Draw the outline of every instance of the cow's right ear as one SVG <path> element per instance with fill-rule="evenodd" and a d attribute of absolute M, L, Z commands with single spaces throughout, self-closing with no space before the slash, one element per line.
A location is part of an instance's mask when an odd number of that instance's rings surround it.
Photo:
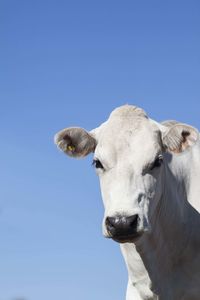
<path fill-rule="evenodd" d="M 69 127 L 71 128 L 66 128 L 60 131 L 56 134 L 54 139 L 55 143 L 63 152 L 72 157 L 83 157 L 94 151 L 96 146 L 96 141 L 92 134 L 88 133 L 85 129 L 77 127 Z"/>

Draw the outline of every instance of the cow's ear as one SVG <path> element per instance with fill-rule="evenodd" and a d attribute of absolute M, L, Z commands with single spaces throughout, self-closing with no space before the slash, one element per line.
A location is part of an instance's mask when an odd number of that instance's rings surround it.
<path fill-rule="evenodd" d="M 71 127 L 62 130 L 56 134 L 54 139 L 55 143 L 63 152 L 72 157 L 83 157 L 94 151 L 96 146 L 96 141 L 92 134 L 89 133 L 85 130 L 81 128 L 75 127 Z"/>
<path fill-rule="evenodd" d="M 196 143 L 197 139 L 198 141 L 199 134 L 198 130 L 191 126 L 185 124 L 179 123 L 170 128 L 167 132 L 163 134 L 162 139 L 163 145 L 165 150 L 171 152 L 176 153 L 180 153 L 184 151 Z"/>

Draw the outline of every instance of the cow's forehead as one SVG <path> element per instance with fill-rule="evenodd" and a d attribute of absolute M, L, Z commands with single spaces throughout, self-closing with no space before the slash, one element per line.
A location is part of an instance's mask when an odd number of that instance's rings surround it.
<path fill-rule="evenodd" d="M 98 132 L 98 140 L 114 138 L 117 136 L 121 135 L 121 139 L 123 137 L 125 140 L 130 134 L 135 133 L 141 128 L 147 125 L 148 118 L 145 112 L 141 109 L 134 106 L 129 105 L 126 105 L 119 107 L 112 111 L 108 119 L 104 124 L 103 122 L 103 126 L 100 126 L 100 130 Z"/>
<path fill-rule="evenodd" d="M 130 151 L 135 153 L 143 151 L 149 158 L 157 153 L 161 147 L 160 132 L 158 128 L 147 116 L 145 112 L 141 109 L 134 106 L 125 105 L 114 110 L 111 114 L 108 120 L 101 129 L 99 133 L 97 148 L 97 153 L 104 154 L 109 153 L 109 156 L 119 156 Z"/>

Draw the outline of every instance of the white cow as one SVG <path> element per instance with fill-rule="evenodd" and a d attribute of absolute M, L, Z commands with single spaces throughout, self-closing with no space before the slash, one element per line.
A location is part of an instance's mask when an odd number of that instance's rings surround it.
<path fill-rule="evenodd" d="M 200 145 L 199 132 L 191 126 L 175 122 L 167 122 L 160 124 L 150 119 L 142 109 L 133 106 L 125 105 L 114 110 L 107 121 L 97 128 L 89 132 L 81 128 L 65 128 L 55 136 L 55 141 L 59 148 L 71 157 L 83 157 L 94 151 L 94 159 L 93 163 L 99 176 L 102 195 L 105 208 L 105 214 L 103 222 L 103 231 L 104 235 L 120 243 L 121 248 L 128 270 L 129 277 L 126 300 L 147 299 L 176 300 L 200 300 L 200 189 Z"/>

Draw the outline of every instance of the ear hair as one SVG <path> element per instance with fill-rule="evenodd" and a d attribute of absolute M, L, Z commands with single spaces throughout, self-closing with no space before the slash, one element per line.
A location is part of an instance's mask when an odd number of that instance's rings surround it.
<path fill-rule="evenodd" d="M 198 131 L 193 127 L 185 124 L 179 123 L 177 123 L 169 129 L 162 139 L 163 145 L 165 149 L 166 150 L 170 152 L 176 153 L 180 153 L 184 151 L 188 148 L 195 144 L 198 139 L 199 135 Z"/>
<path fill-rule="evenodd" d="M 71 128 L 66 128 L 62 130 L 56 134 L 54 139 L 55 143 L 63 152 L 72 157 L 83 157 L 87 155 L 91 152 L 94 152 L 96 145 L 96 141 L 92 135 L 88 133 L 85 129 L 77 127 L 69 127 Z"/>

